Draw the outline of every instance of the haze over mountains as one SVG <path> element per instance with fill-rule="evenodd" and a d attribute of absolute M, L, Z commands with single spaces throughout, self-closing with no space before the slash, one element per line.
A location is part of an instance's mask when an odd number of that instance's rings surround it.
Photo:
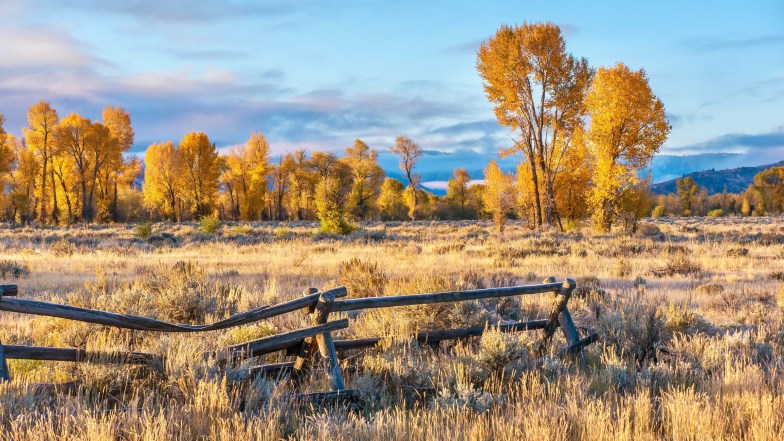
<path fill-rule="evenodd" d="M 728 192 L 744 191 L 756 173 L 770 166 L 771 161 L 747 154 L 733 153 L 704 153 L 693 155 L 657 155 L 644 173 L 650 172 L 653 179 L 655 192 L 674 192 L 674 179 L 693 173 L 705 171 L 695 177 L 699 184 L 708 188 L 711 193 L 721 192 L 726 184 Z M 471 177 L 478 180 L 483 179 L 483 170 L 490 160 L 496 160 L 504 171 L 514 171 L 520 160 L 519 155 L 500 159 L 495 153 L 480 153 L 469 150 L 451 152 L 427 151 L 417 163 L 416 171 L 421 175 L 423 186 L 437 194 L 443 194 L 446 187 L 446 181 L 453 176 L 453 169 L 465 167 Z M 379 153 L 379 163 L 388 175 L 396 179 L 403 180 L 403 176 L 398 167 L 398 158 L 390 153 L 383 151 Z"/>

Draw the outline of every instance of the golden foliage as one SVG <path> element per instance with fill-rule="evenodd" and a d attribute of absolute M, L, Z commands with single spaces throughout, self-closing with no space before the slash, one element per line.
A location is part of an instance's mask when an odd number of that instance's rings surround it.
<path fill-rule="evenodd" d="M 608 231 L 619 213 L 618 200 L 621 193 L 638 182 L 637 171 L 643 169 L 664 142 L 670 130 L 662 102 L 653 93 L 648 83 L 648 78 L 643 70 L 633 71 L 621 63 L 613 67 L 599 69 L 584 103 L 590 115 L 590 123 L 586 133 L 586 139 L 596 159 L 596 172 L 594 176 L 594 189 L 591 198 L 596 226 L 601 230 Z"/>

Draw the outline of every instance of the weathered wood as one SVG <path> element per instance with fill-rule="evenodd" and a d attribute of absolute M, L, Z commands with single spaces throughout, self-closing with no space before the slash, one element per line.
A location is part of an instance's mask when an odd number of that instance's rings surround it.
<path fill-rule="evenodd" d="M 0 298 L 0 310 L 12 312 L 48 316 L 68 319 L 127 329 L 166 332 L 198 332 L 224 329 L 254 322 L 290 312 L 317 303 L 320 294 L 316 293 L 309 296 L 292 300 L 271 306 L 262 307 L 238 314 L 221 321 L 207 325 L 197 325 L 173 324 L 141 316 L 108 312 L 28 300 L 23 300 L 4 297 Z M 327 291 L 336 294 L 345 291 L 346 287 L 341 287 Z"/>
<path fill-rule="evenodd" d="M 342 376 L 333 340 L 330 332 L 321 333 L 316 335 L 316 339 L 320 353 L 325 363 L 325 367 L 333 390 L 337 391 L 345 389 L 345 385 Z"/>
<path fill-rule="evenodd" d="M 297 354 L 297 357 L 294 363 L 294 376 L 297 380 L 302 378 L 307 369 L 307 365 L 312 361 L 312 357 L 318 344 L 315 336 L 306 338 L 302 343 Z M 311 324 L 315 326 L 326 322 L 331 311 L 335 298 L 334 293 L 326 292 L 321 294 L 317 303 L 313 309 L 313 312 L 310 317 Z"/>
<path fill-rule="evenodd" d="M 556 329 L 559 325 L 559 318 L 565 308 L 572 293 L 576 286 L 576 282 L 568 277 L 561 286 L 559 293 L 556 298 L 554 307 L 547 320 L 544 330 L 544 335 L 540 347 L 541 352 L 545 351 Z"/>
<path fill-rule="evenodd" d="M 562 285 L 558 283 L 536 285 L 480 289 L 463 291 L 404 295 L 364 298 L 335 301 L 332 311 L 336 312 L 353 310 L 417 305 L 474 300 L 488 298 L 535 294 L 557 291 Z"/>
<path fill-rule="evenodd" d="M 444 330 L 419 332 L 416 337 L 416 340 L 421 343 L 434 343 L 445 340 L 469 338 L 482 335 L 488 327 L 484 326 L 475 326 L 477 327 L 461 328 Z M 377 345 L 383 339 L 379 337 L 366 338 L 349 340 L 338 340 L 334 341 L 336 350 L 340 351 L 370 347 Z M 546 319 L 507 324 L 503 324 L 496 327 L 500 332 L 515 332 L 539 329 L 543 329 L 546 324 Z"/>
<path fill-rule="evenodd" d="M 329 401 L 331 402 L 343 400 L 352 400 L 358 397 L 358 391 L 353 389 L 344 389 L 335 391 L 304 393 L 291 395 L 293 400 L 298 401 L 306 402 L 310 404 L 319 404 L 325 401 Z"/>
<path fill-rule="evenodd" d="M 11 359 L 21 359 L 74 362 L 90 362 L 104 364 L 159 364 L 163 362 L 163 358 L 153 354 L 134 352 L 91 352 L 76 348 L 56 348 L 18 345 L 4 345 L 6 358 Z"/>
<path fill-rule="evenodd" d="M 293 368 L 295 362 L 284 362 L 280 363 L 274 363 L 263 365 L 250 367 L 248 371 L 250 378 L 254 378 L 261 375 L 267 376 L 271 376 L 278 375 Z"/>
<path fill-rule="evenodd" d="M 582 351 L 585 347 L 599 340 L 599 335 L 596 333 L 594 333 L 564 348 L 559 352 L 559 356 L 563 356 L 568 355 L 575 354 Z"/>
<path fill-rule="evenodd" d="M 253 341 L 231 346 L 227 350 L 230 357 L 237 358 L 246 358 L 258 356 L 277 351 L 286 349 L 292 345 L 297 343 L 306 337 L 326 332 L 347 328 L 349 324 L 348 319 L 339 320 L 312 327 L 297 330 L 268 337 Z"/>
<path fill-rule="evenodd" d="M 11 284 L 4 284 L 0 285 L 0 297 L 17 296 L 18 294 L 18 289 L 17 285 Z"/>
<path fill-rule="evenodd" d="M 560 315 L 559 318 L 560 327 L 566 339 L 570 345 L 577 343 L 580 339 L 579 334 L 576 328 L 573 320 L 569 311 L 568 307 L 565 306 Z"/>
<path fill-rule="evenodd" d="M 0 382 L 7 381 L 5 382 L 10 382 L 10 374 L 7 363 L 5 353 L 5 348 L 0 341 Z"/>

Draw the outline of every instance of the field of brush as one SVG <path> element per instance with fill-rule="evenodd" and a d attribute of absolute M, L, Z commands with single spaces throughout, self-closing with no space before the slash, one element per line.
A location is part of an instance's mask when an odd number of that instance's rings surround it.
<path fill-rule="evenodd" d="M 303 289 L 347 286 L 351 297 L 432 292 L 538 283 L 548 276 L 576 278 L 579 287 L 568 304 L 578 328 L 601 336 L 580 358 L 547 357 L 535 365 L 534 349 L 542 331 L 505 334 L 489 329 L 482 337 L 436 345 L 419 345 L 409 337 L 416 331 L 499 324 L 545 317 L 552 308 L 552 296 L 532 296 L 337 314 L 351 319 L 350 327 L 335 334 L 337 338 L 386 337 L 378 347 L 341 354 L 341 365 L 347 387 L 361 391 L 358 401 L 314 407 L 292 400 L 293 385 L 286 377 L 251 378 L 248 367 L 282 360 L 282 354 L 273 354 L 224 370 L 201 354 L 234 344 L 309 325 L 305 316 L 296 312 L 231 330 L 186 335 L 118 330 L 66 320 L 0 312 L 0 343 L 146 352 L 164 356 L 167 362 L 157 367 L 9 360 L 12 382 L 0 384 L 0 439 L 127 439 L 131 440 L 192 439 L 650 439 L 784 439 L 784 218 L 665 219 L 644 220 L 636 234 L 594 235 L 589 228 L 574 233 L 536 232 L 513 222 L 499 238 L 490 222 L 369 223 L 347 237 L 322 235 L 312 223 L 225 224 L 209 235 L 194 224 L 155 224 L 151 232 L 135 226 L 52 228 L 4 228 L 0 230 L 0 280 L 20 285 L 20 297 L 151 317 L 178 323 L 210 323 L 241 311 L 302 296 Z M 303 392 L 329 390 L 329 380 L 316 369 L 300 384 Z M 566 345 L 561 333 L 556 333 L 554 349 Z M 431 390 L 425 397 L 410 391 Z"/>

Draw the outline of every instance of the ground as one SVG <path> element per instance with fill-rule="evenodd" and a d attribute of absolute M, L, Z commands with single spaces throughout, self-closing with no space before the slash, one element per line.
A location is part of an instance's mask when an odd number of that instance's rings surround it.
<path fill-rule="evenodd" d="M 5 283 L 18 283 L 21 297 L 192 323 L 212 322 L 240 311 L 301 296 L 308 287 L 348 286 L 350 297 L 428 292 L 537 283 L 549 276 L 575 278 L 580 286 L 568 305 L 582 333 L 597 332 L 601 338 L 580 357 L 561 359 L 550 354 L 538 363 L 536 349 L 541 331 L 504 334 L 491 330 L 494 324 L 544 317 L 554 302 L 548 295 L 348 314 L 351 326 L 336 338 L 386 336 L 380 347 L 340 355 L 347 385 L 362 392 L 355 403 L 311 407 L 291 400 L 292 384 L 285 378 L 248 378 L 248 366 L 283 360 L 279 353 L 226 370 L 201 355 L 230 345 L 307 325 L 306 318 L 298 312 L 232 330 L 183 335 L 120 331 L 64 320 L 0 312 L 1 343 L 150 352 L 167 357 L 164 366 L 140 367 L 10 360 L 12 383 L 0 385 L 0 439 L 432 439 L 784 439 L 783 361 L 784 333 L 784 218 L 645 219 L 636 234 L 594 235 L 589 228 L 564 234 L 552 231 L 536 232 L 513 222 L 500 238 L 487 222 L 370 223 L 345 237 L 323 235 L 313 223 L 224 224 L 215 234 L 203 233 L 196 224 L 154 224 L 152 230 L 126 225 L 60 228 L 3 228 L 0 232 L 0 274 Z M 480 338 L 434 347 L 412 343 L 407 336 L 416 331 L 488 324 L 491 329 Z M 322 371 L 314 370 L 301 386 L 301 391 L 326 391 L 330 386 Z M 558 334 L 552 350 L 566 344 Z"/>

